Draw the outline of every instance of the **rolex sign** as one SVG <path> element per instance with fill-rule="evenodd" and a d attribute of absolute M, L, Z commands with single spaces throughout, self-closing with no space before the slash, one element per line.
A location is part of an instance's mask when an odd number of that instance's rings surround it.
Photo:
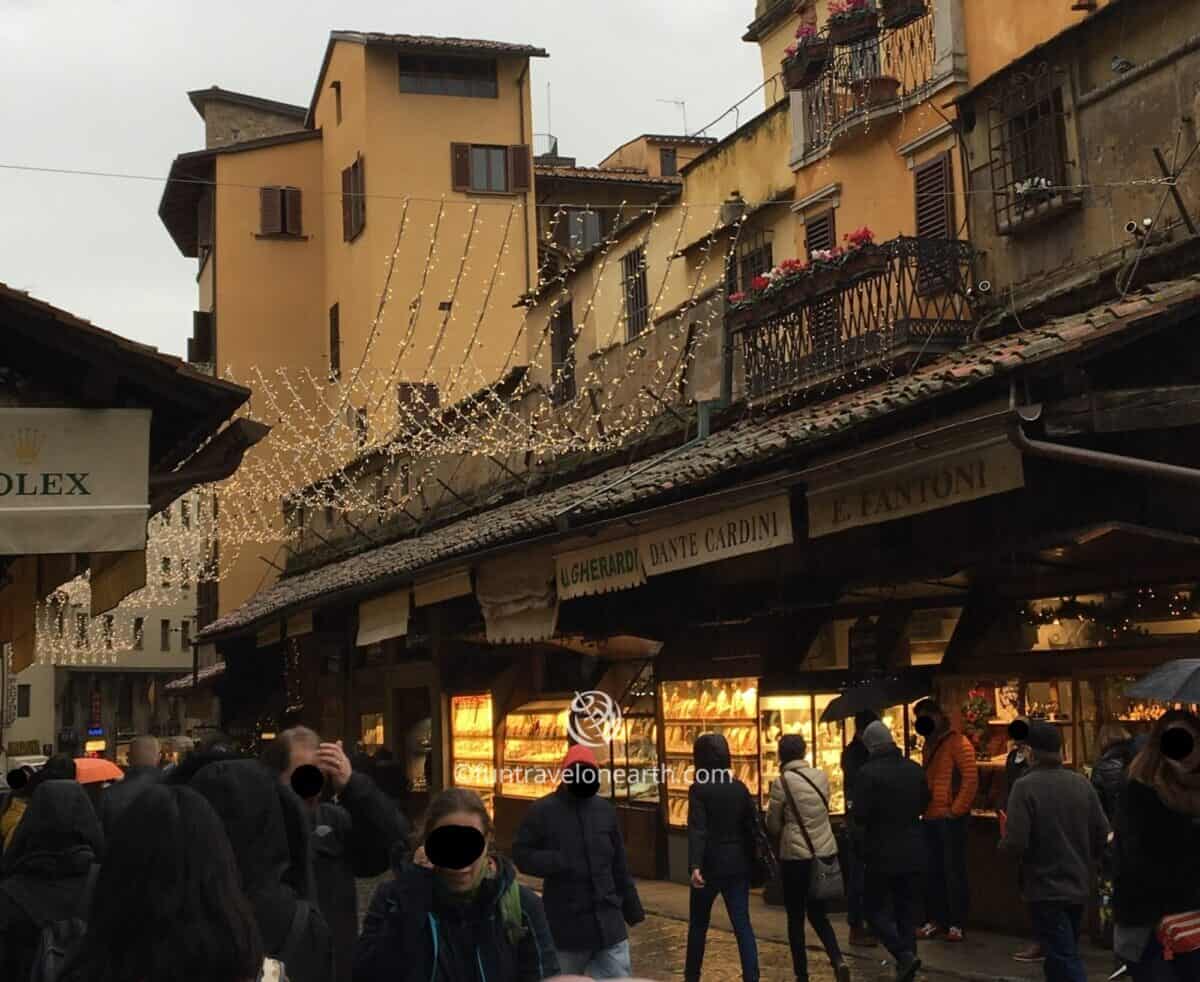
<path fill-rule="evenodd" d="M 113 409 L 104 410 L 0 408 L 0 555 L 22 555 L 129 551 L 145 547 L 148 506 L 150 411 Z"/>

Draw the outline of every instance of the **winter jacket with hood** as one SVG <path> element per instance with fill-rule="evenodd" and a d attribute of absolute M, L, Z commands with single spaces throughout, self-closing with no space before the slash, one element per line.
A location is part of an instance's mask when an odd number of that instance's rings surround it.
<path fill-rule="evenodd" d="M 1120 798 L 1127 780 L 1127 772 L 1137 752 L 1135 742 L 1132 738 L 1114 743 L 1104 749 L 1092 772 L 1092 783 L 1098 793 L 1106 815 L 1111 823 L 1117 815 Z"/>
<path fill-rule="evenodd" d="M 331 930 L 335 953 L 336 978 L 341 982 L 350 982 L 352 975 L 352 958 L 359 927 L 357 877 L 375 877 L 388 870 L 391 850 L 394 844 L 402 842 L 407 834 L 408 824 L 396 807 L 365 774 L 355 772 L 335 802 L 322 802 L 316 810 L 311 846 L 318 901 Z"/>
<path fill-rule="evenodd" d="M 516 885 L 513 865 L 497 859 L 495 876 L 482 879 L 476 898 L 462 903 L 443 897 L 435 887 L 436 872 L 410 865 L 375 890 L 354 955 L 354 982 L 534 982 L 557 975 L 560 970 L 540 899 L 528 888 Z M 520 903 L 505 904 L 515 890 Z"/>
<path fill-rule="evenodd" d="M 830 791 L 828 777 L 821 771 L 808 765 L 804 760 L 793 760 L 783 766 L 780 778 L 772 783 L 766 820 L 767 827 L 773 843 L 777 843 L 781 861 L 813 859 L 793 808 L 793 801 L 818 857 L 827 858 L 838 853 L 838 847 L 832 828 L 827 807 Z"/>
<path fill-rule="evenodd" d="M 1114 912 L 1118 924 L 1130 926 L 1153 926 L 1165 915 L 1200 910 L 1200 817 L 1172 809 L 1161 798 L 1153 787 L 1140 781 L 1130 779 L 1122 793 L 1115 826 Z"/>
<path fill-rule="evenodd" d="M 752 868 L 758 807 L 745 784 L 732 776 L 727 742 L 720 735 L 704 734 L 697 741 L 695 760 L 698 779 L 689 787 L 688 828 L 688 870 L 700 869 L 705 880 L 718 883 L 749 877 Z"/>
<path fill-rule="evenodd" d="M 626 925 L 638 924 L 645 918 L 636 887 L 628 868 L 624 844 L 612 803 L 596 795 L 581 797 L 565 784 L 533 804 L 519 828 L 513 848 L 513 859 L 524 874 L 543 878 L 543 894 L 553 940 L 560 951 L 591 952 L 616 945 L 627 938 Z M 595 756 L 586 747 L 575 746 L 567 753 L 564 768 L 580 763 L 596 766 Z"/>
<path fill-rule="evenodd" d="M 928 806 L 931 795 L 922 767 L 902 755 L 898 747 L 892 745 L 871 755 L 857 776 L 853 808 L 850 815 L 857 851 L 868 873 L 900 875 L 924 872 L 926 866 L 926 849 L 921 826 L 921 816 Z"/>
<path fill-rule="evenodd" d="M 0 980 L 23 980 L 29 977 L 31 964 L 39 942 L 41 927 L 56 921 L 86 916 L 88 872 L 103 850 L 103 836 L 100 823 L 81 785 L 69 780 L 49 780 L 39 786 L 31 797 L 25 814 L 0 862 Z"/>
<path fill-rule="evenodd" d="M 103 790 L 100 800 L 100 814 L 106 838 L 111 835 L 114 824 L 119 816 L 138 795 L 148 787 L 162 780 L 162 773 L 158 768 L 150 766 L 132 766 L 127 769 L 123 780 Z"/>
<path fill-rule="evenodd" d="M 189 784 L 209 801 L 224 824 L 239 867 L 244 892 L 254 911 L 267 955 L 284 961 L 289 982 L 331 982 L 333 974 L 330 930 L 317 905 L 309 851 L 310 821 L 299 798 L 257 761 L 234 760 L 208 764 L 193 776 Z M 285 948 L 295 925 L 299 937 L 285 956 Z"/>

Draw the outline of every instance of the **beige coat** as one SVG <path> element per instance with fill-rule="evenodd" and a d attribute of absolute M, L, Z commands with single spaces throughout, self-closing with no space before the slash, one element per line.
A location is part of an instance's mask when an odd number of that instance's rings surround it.
<path fill-rule="evenodd" d="M 780 860 L 803 860 L 813 858 L 791 805 L 780 782 L 785 780 L 818 856 L 826 859 L 838 853 L 838 848 L 827 809 L 821 798 L 828 802 L 830 791 L 828 778 L 823 772 L 800 760 L 790 762 L 784 766 L 782 776 L 771 785 L 766 822 L 772 843 L 776 846 Z M 804 774 L 820 791 L 820 796 L 799 774 Z"/>

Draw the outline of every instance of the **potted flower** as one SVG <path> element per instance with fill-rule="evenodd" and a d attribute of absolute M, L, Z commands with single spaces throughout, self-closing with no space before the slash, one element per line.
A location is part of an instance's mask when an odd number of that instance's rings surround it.
<path fill-rule="evenodd" d="M 880 11 L 884 28 L 894 30 L 900 28 L 925 15 L 927 11 L 926 0 L 880 0 Z"/>
<path fill-rule="evenodd" d="M 785 49 L 785 58 L 781 64 L 786 87 L 790 90 L 806 87 L 817 80 L 828 61 L 830 53 L 829 41 L 818 33 L 814 25 L 804 24 L 799 27 L 796 33 L 796 41 Z"/>
<path fill-rule="evenodd" d="M 968 692 L 967 700 L 962 707 L 963 732 L 972 743 L 980 757 L 988 757 L 988 741 L 989 721 L 994 717 L 994 705 L 986 689 L 974 688 Z"/>
<path fill-rule="evenodd" d="M 844 278 L 853 282 L 867 277 L 881 274 L 888 269 L 889 255 L 885 249 L 875 244 L 873 231 L 865 226 L 844 236 L 846 246 L 840 259 Z"/>
<path fill-rule="evenodd" d="M 831 42 L 838 45 L 852 45 L 875 35 L 878 31 L 877 11 L 872 0 L 832 0 L 829 10 L 828 32 Z"/>
<path fill-rule="evenodd" d="M 812 296 L 819 297 L 836 289 L 842 285 L 842 279 L 840 261 L 845 251 L 840 247 L 827 250 L 817 250 L 812 253 L 809 271 L 810 288 Z"/>

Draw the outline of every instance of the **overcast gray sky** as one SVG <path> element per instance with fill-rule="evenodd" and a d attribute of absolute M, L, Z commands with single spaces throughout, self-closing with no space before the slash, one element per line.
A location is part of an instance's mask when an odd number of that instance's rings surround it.
<path fill-rule="evenodd" d="M 551 53 L 533 67 L 535 130 L 546 131 L 546 84 L 551 83 L 553 127 L 563 152 L 591 165 L 620 143 L 641 132 L 678 132 L 683 128 L 679 108 L 655 100 L 685 98 L 689 129 L 701 127 L 753 90 L 762 80 L 757 47 L 739 40 L 753 14 L 754 0 L 366 0 L 319 4 L 289 0 L 76 0 L 72 2 L 0 0 L 0 163 L 165 176 L 174 154 L 203 146 L 202 122 L 187 102 L 186 91 L 213 85 L 306 105 L 331 28 L 465 36 L 539 44 Z M 163 183 L 0 169 L 0 280 L 128 336 L 182 355 L 196 297 L 194 263 L 180 256 L 156 215 Z M 760 95 L 741 111 L 742 122 L 763 107 Z M 732 116 L 711 131 L 719 137 L 733 128 Z"/>

